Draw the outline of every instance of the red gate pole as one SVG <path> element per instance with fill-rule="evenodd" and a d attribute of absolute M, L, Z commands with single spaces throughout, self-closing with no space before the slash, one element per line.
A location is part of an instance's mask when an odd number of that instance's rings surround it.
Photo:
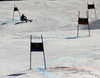
<path fill-rule="evenodd" d="M 89 20 L 88 22 L 88 27 L 89 35 L 90 37 L 90 29 Z M 87 20 L 88 18 L 88 11 L 86 11 L 87 15 Z"/>
<path fill-rule="evenodd" d="M 95 13 L 95 17 L 97 20 L 96 8 L 94 8 Z M 95 4 L 93 0 L 94 5 L 95 7 Z"/>
<path fill-rule="evenodd" d="M 79 22 L 80 14 L 80 10 L 78 13 L 78 21 L 77 32 L 77 38 L 79 35 Z"/>
<path fill-rule="evenodd" d="M 88 6 L 88 2 L 87 0 L 87 5 L 88 17 L 89 19 L 89 11 Z"/>
<path fill-rule="evenodd" d="M 77 30 L 77 38 L 79 35 L 79 25 L 78 23 Z"/>
<path fill-rule="evenodd" d="M 30 70 L 33 69 L 31 67 L 31 63 L 32 59 L 31 58 L 32 58 L 31 47 L 32 39 L 32 35 L 30 35 Z"/>
<path fill-rule="evenodd" d="M 13 10 L 13 14 L 12 21 L 14 21 L 14 8 Z M 15 8 L 15 3 L 14 6 Z"/>
<path fill-rule="evenodd" d="M 44 63 L 44 67 L 46 71 L 46 61 L 45 57 L 44 46 L 43 47 L 43 51 Z M 41 38 L 43 44 L 43 36 L 41 34 Z"/>
<path fill-rule="evenodd" d="M 90 27 L 88 23 L 88 27 L 89 35 L 90 37 Z"/>
<path fill-rule="evenodd" d="M 17 11 L 19 12 L 19 17 L 21 17 L 20 12 L 21 11 Z"/>

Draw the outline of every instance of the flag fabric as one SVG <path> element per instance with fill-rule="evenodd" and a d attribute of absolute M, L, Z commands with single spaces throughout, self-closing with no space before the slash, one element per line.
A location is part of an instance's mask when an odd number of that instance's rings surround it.
<path fill-rule="evenodd" d="M 31 43 L 31 51 L 44 51 L 43 47 L 43 43 Z"/>
<path fill-rule="evenodd" d="M 88 18 L 79 18 L 78 23 L 79 24 L 88 24 Z"/>
<path fill-rule="evenodd" d="M 17 7 L 14 7 L 14 11 L 19 11 Z"/>
<path fill-rule="evenodd" d="M 88 9 L 94 9 L 95 8 L 94 4 L 88 4 Z"/>

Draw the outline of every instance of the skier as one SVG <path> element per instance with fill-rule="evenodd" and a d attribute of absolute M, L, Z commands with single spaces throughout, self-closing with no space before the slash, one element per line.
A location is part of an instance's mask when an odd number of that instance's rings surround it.
<path fill-rule="evenodd" d="M 20 18 L 20 19 L 23 23 L 24 20 L 27 24 L 27 20 L 28 21 L 32 22 L 32 20 L 27 19 L 27 18 L 23 13 L 21 17 Z"/>

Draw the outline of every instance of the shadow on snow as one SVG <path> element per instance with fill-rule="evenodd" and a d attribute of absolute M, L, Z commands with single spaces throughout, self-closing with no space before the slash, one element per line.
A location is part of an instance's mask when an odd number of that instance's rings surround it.
<path fill-rule="evenodd" d="M 100 19 L 92 21 L 90 23 L 90 30 L 93 30 L 100 29 Z M 88 29 L 87 25 L 84 25 L 84 27 L 83 25 L 81 29 L 84 30 L 88 30 Z"/>
<path fill-rule="evenodd" d="M 19 73 L 17 74 L 11 74 L 7 76 L 20 76 L 26 74 L 24 73 Z"/>

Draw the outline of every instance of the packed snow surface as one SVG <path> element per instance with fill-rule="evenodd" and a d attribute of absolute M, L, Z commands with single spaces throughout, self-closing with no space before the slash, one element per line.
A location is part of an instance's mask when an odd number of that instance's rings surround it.
<path fill-rule="evenodd" d="M 79 10 L 80 12 L 80 16 L 81 18 L 85 18 L 87 17 L 86 13 L 87 9 L 87 1 L 88 1 L 89 4 L 93 4 L 93 0 L 22 0 L 24 1 L 1 1 L 0 4 L 0 78 L 100 78 L 100 26 L 100 0 L 98 0 L 94 1 L 95 9 L 90 9 L 88 15 L 89 13 L 89 19 L 90 31 L 90 35 L 89 37 L 88 29 L 88 25 L 79 25 L 80 28 L 79 33 L 79 37 L 77 37 L 78 14 Z M 41 35 L 43 36 L 44 50 L 46 58 L 46 64 L 47 68 L 48 69 L 44 70 L 43 53 L 41 52 L 32 52 L 32 68 L 30 71 L 30 35 L 32 35 L 32 42 L 41 42 Z M 26 15 L 28 19 L 33 19 L 33 22 L 27 22 L 29 23 L 21 22 L 20 20 L 19 13 L 20 11 L 20 15 L 22 14 Z M 14 3 L 17 8 L 18 8 L 19 12 L 17 11 L 13 12 L 14 6 Z M 95 13 L 96 11 L 97 18 L 95 17 Z M 14 12 L 14 21 L 13 18 L 13 14 Z"/>

